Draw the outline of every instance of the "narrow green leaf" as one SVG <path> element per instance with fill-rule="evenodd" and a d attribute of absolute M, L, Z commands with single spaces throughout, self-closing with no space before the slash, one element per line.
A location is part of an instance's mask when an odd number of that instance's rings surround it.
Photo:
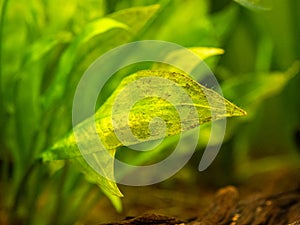
<path fill-rule="evenodd" d="M 224 50 L 219 48 L 207 47 L 189 47 L 191 48 L 187 48 L 191 51 L 196 55 L 202 60 L 204 60 L 210 57 L 218 55 L 224 54 Z M 184 73 L 184 72 L 170 65 L 159 63 L 154 63 L 154 66 L 153 64 L 152 69 L 157 70 L 163 70 L 175 72 Z M 172 60 L 176 65 L 176 60 L 181 60 L 181 57 L 177 57 L 182 53 L 179 51 L 178 52 L 174 52 L 167 56 L 168 57 L 172 58 Z"/>
<path fill-rule="evenodd" d="M 71 161 L 75 166 L 77 168 L 85 175 L 85 177 L 89 182 L 97 184 L 104 192 L 109 197 L 111 197 L 111 195 L 119 197 L 123 197 L 122 193 L 119 190 L 115 182 L 112 181 L 105 178 L 105 177 L 101 176 L 91 167 L 87 163 L 83 157 L 78 157 L 76 158 L 71 160 Z M 111 163 L 107 166 L 110 166 L 110 168 L 103 168 L 103 169 L 104 174 L 107 170 L 108 176 L 113 173 L 113 162 L 109 162 Z M 121 209 L 119 204 L 116 198 L 113 198 L 114 202 L 118 209 Z M 106 165 L 106 163 L 101 162 L 100 166 L 101 165 Z M 112 151 L 113 155 L 114 155 L 115 151 Z"/>
<path fill-rule="evenodd" d="M 123 23 L 117 21 L 113 19 L 105 17 L 92 22 L 87 25 L 83 30 L 71 43 L 67 49 L 62 56 L 60 62 L 57 73 L 56 78 L 51 86 L 48 90 L 45 95 L 45 104 L 50 105 L 57 99 L 63 95 L 65 86 L 61 84 L 65 84 L 68 77 L 72 69 L 75 65 L 76 60 L 77 52 L 82 45 L 90 40 L 94 37 L 98 35 L 102 34 L 112 29 L 119 28 L 129 30 L 128 26 Z"/>
<path fill-rule="evenodd" d="M 70 41 L 72 37 L 71 34 L 72 33 L 64 32 L 52 37 L 47 37 L 36 42 L 31 46 L 30 46 L 26 56 L 26 64 L 34 62 L 39 60 L 45 55 L 49 52 L 57 45 L 61 43 L 66 43 Z"/>
<path fill-rule="evenodd" d="M 222 89 L 224 94 L 231 100 L 245 107 L 247 111 L 256 112 L 255 108 L 259 106 L 265 99 L 272 97 L 280 93 L 281 91 L 292 78 L 299 72 L 300 64 L 299 62 L 296 62 L 288 71 L 284 72 L 274 72 L 270 74 L 260 74 L 254 77 L 251 75 L 242 77 L 238 77 L 230 79 L 226 81 L 222 84 Z"/>
<path fill-rule="evenodd" d="M 109 151 L 110 155 L 114 156 L 116 148 L 125 145 L 132 145 L 148 141 L 155 140 L 170 136 L 176 135 L 210 121 L 233 116 L 242 116 L 247 113 L 228 101 L 214 91 L 209 89 L 198 83 L 188 76 L 183 74 L 173 72 L 149 70 L 145 70 L 136 73 L 125 78 L 113 94 L 96 113 L 94 118 L 90 118 L 84 121 L 75 127 L 75 132 L 77 132 L 77 141 L 75 139 L 74 133 L 72 133 L 66 138 L 59 142 L 50 149 L 43 153 L 42 157 L 44 161 L 64 159 L 70 159 L 81 166 L 81 169 L 86 175 L 89 180 L 98 184 L 102 188 L 114 195 L 120 195 L 117 188 L 113 182 L 101 177 L 87 165 L 78 149 L 77 144 L 78 141 L 82 146 L 86 146 L 84 153 L 85 157 L 99 162 L 97 166 L 101 172 L 109 177 L 113 174 L 113 162 L 112 158 L 103 156 L 103 151 Z M 105 149 L 97 149 L 96 140 L 99 137 Z M 135 104 L 131 105 L 132 97 L 145 97 L 139 99 Z M 151 125 L 153 118 L 161 118 L 165 123 L 158 121 Z M 93 135 L 94 120 L 96 125 L 97 135 Z M 134 135 L 134 137 L 130 136 L 127 131 L 128 126 Z M 180 94 L 176 94 L 180 89 L 186 96 Z M 130 111 L 123 110 L 130 104 Z M 119 133 L 123 134 L 120 141 Z M 194 108 L 196 114 L 191 113 Z"/>
<path fill-rule="evenodd" d="M 61 98 L 65 93 L 66 83 L 70 74 L 74 68 L 75 64 L 77 69 L 83 65 L 85 68 L 98 57 L 103 53 L 114 47 L 130 41 L 134 38 L 156 13 L 159 9 L 159 5 L 150 5 L 152 6 L 140 7 L 135 7 L 122 10 L 95 21 L 87 25 L 71 43 L 65 52 L 61 57 L 60 62 L 55 79 L 44 96 L 44 104 L 48 107 L 52 105 L 56 100 Z M 100 38 L 91 49 L 91 45 L 87 49 L 83 49 L 95 38 Z M 110 35 L 106 36 L 106 31 L 110 31 Z M 113 32 L 113 31 L 116 27 L 118 29 Z"/>
<path fill-rule="evenodd" d="M 104 193 L 109 199 L 115 208 L 117 212 L 122 212 L 122 202 L 119 196 L 111 194 L 111 191 L 107 191 L 104 189 L 101 190 L 104 192 Z"/>
<path fill-rule="evenodd" d="M 270 10 L 270 8 L 264 5 L 266 5 L 266 0 L 234 0 L 234 1 L 247 8 L 255 11 L 268 10 Z"/>
<path fill-rule="evenodd" d="M 121 10 L 110 15 L 108 16 L 111 18 L 117 21 L 124 23 L 129 27 L 130 27 L 130 31 L 131 33 L 136 35 L 156 14 L 160 7 L 160 5 L 156 4 L 154 5 L 139 7 L 134 7 L 122 10 Z"/>

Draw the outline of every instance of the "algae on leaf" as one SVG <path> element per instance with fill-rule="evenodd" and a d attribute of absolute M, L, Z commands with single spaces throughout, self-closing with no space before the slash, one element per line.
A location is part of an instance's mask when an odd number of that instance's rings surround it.
<path fill-rule="evenodd" d="M 89 181 L 96 183 L 107 192 L 114 195 L 121 196 L 121 194 L 113 181 L 113 173 L 114 165 L 113 159 L 116 149 L 121 146 L 126 146 L 133 145 L 148 141 L 162 139 L 168 136 L 173 136 L 189 130 L 207 122 L 233 116 L 242 116 L 247 113 L 224 98 L 216 92 L 203 86 L 195 81 L 190 77 L 184 74 L 173 72 L 154 70 L 144 70 L 131 75 L 125 78 L 107 101 L 99 109 L 94 116 L 85 120 L 74 128 L 74 132 L 70 133 L 66 138 L 57 143 L 50 149 L 42 154 L 43 161 L 62 160 L 70 160 L 80 165 L 81 171 L 86 174 Z M 104 178 L 98 174 L 85 162 L 83 158 L 90 158 L 97 162 L 97 170 L 110 179 Z M 97 144 L 100 138 L 103 147 L 99 148 Z M 157 120 L 152 120 L 157 117 L 165 121 Z M 94 127 L 98 133 L 93 132 Z M 77 149 L 80 144 L 81 150 Z"/>

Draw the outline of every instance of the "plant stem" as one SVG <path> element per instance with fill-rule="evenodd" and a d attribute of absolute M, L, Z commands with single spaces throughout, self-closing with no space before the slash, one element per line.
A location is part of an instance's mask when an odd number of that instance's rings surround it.
<path fill-rule="evenodd" d="M 6 127 L 4 123 L 5 123 L 6 120 L 4 118 L 4 103 L 3 99 L 2 82 L 3 64 L 2 66 L 3 44 L 3 35 L 4 19 L 6 14 L 8 2 L 8 0 L 4 0 L 1 7 L 0 22 L 0 127 Z M 8 175 L 8 170 L 9 164 L 7 155 L 4 149 L 3 153 L 1 150 L 0 160 L 1 158 L 3 161 L 3 171 L 1 174 L 1 178 L 4 178 L 4 185 L 5 183 L 6 175 Z M 3 129 L 0 134 L 0 143 L 3 143 L 4 143 L 3 138 L 2 132 L 4 133 Z M 6 149 L 4 145 L 0 144 L 0 148 L 5 149 Z"/>
<path fill-rule="evenodd" d="M 9 219 L 10 223 L 8 224 L 13 224 L 13 220 L 17 218 L 16 216 L 18 207 L 20 203 L 21 197 L 23 194 L 24 188 L 36 166 L 37 166 L 42 162 L 41 159 L 36 159 L 28 168 L 24 174 L 19 184 L 17 189 L 12 207 L 10 211 L 10 215 Z"/>
<path fill-rule="evenodd" d="M 0 107 L 1 113 L 0 115 L 2 115 L 3 106 L 2 91 L 2 79 L 3 67 L 2 63 L 3 47 L 3 33 L 4 21 L 7 9 L 8 1 L 10 0 L 4 0 L 1 8 L 0 23 Z"/>
<path fill-rule="evenodd" d="M 65 163 L 65 165 L 63 168 L 62 172 L 61 177 L 58 184 L 57 189 L 56 206 L 52 215 L 52 218 L 49 224 L 54 224 L 61 223 L 61 221 L 59 221 L 62 217 L 61 218 L 61 213 L 63 209 L 62 206 L 63 196 L 63 192 L 64 184 L 66 179 L 68 168 L 68 163 Z"/>

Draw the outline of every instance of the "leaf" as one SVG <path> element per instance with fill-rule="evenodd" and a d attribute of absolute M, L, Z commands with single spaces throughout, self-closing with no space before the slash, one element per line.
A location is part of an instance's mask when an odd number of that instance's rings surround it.
<path fill-rule="evenodd" d="M 102 190 L 105 193 L 109 195 L 107 196 L 111 195 L 121 197 L 123 196 L 121 192 L 119 190 L 115 182 L 109 180 L 102 176 L 101 176 L 92 168 L 87 163 L 83 157 L 78 157 L 76 158 L 71 160 L 71 164 L 72 162 L 80 171 L 84 173 L 85 177 L 88 181 L 92 183 L 96 183 Z M 121 209 L 119 203 L 116 202 L 118 202 L 114 197 L 113 199 L 116 207 L 119 211 Z M 111 173 L 110 169 L 113 171 L 113 168 L 108 169 L 109 168 L 104 168 L 110 173 Z M 111 162 L 109 166 L 113 167 L 113 162 Z M 113 151 L 114 155 L 115 151 Z M 103 166 L 103 162 L 101 162 L 102 164 Z M 110 174 L 107 175 L 110 176 Z"/>
<path fill-rule="evenodd" d="M 256 112 L 255 108 L 259 106 L 266 98 L 272 97 L 280 93 L 281 91 L 292 78 L 298 73 L 300 66 L 299 62 L 296 62 L 288 71 L 284 72 L 274 72 L 270 74 L 260 74 L 254 77 L 250 75 L 242 77 L 237 77 L 230 79 L 226 81 L 222 84 L 222 90 L 225 95 L 231 100 L 241 105 L 247 109 L 247 111 Z"/>
<path fill-rule="evenodd" d="M 106 17 L 99 19 L 88 24 L 84 28 L 72 42 L 65 52 L 61 57 L 59 67 L 54 81 L 50 86 L 45 94 L 43 103 L 46 105 L 46 108 L 50 106 L 57 100 L 67 93 L 65 91 L 69 77 L 76 64 L 76 70 L 81 67 L 87 68 L 95 59 L 112 48 L 132 40 L 155 14 L 159 10 L 159 5 L 150 5 L 152 6 L 141 7 L 137 7 L 121 10 Z M 92 43 L 93 45 L 89 46 L 94 38 L 99 38 L 96 43 Z M 79 76 L 84 72 L 80 71 Z M 74 79 L 73 73 L 71 78 Z M 78 82 L 76 80 L 71 82 Z"/>
<path fill-rule="evenodd" d="M 189 47 L 191 48 L 187 48 L 191 51 L 196 55 L 202 60 L 204 60 L 212 56 L 220 55 L 224 53 L 224 50 L 219 48 L 205 47 Z M 159 63 L 154 63 L 152 69 L 157 70 L 163 70 L 175 72 L 184 73 L 184 72 L 170 65 Z M 182 59 L 181 50 L 173 52 L 166 57 L 171 58 L 175 65 L 176 65 L 176 60 L 180 60 Z"/>
<path fill-rule="evenodd" d="M 102 189 L 102 190 L 104 193 L 109 199 L 115 208 L 117 212 L 120 212 L 118 213 L 122 212 L 122 207 L 123 209 L 121 199 L 117 196 L 112 194 L 111 191 L 107 192 L 106 190 Z"/>
<path fill-rule="evenodd" d="M 153 27 L 146 32 L 146 37 L 149 38 L 168 41 L 173 42 L 179 44 L 183 46 L 189 46 L 196 43 L 201 46 L 218 46 L 219 44 L 218 34 L 211 23 L 209 10 L 210 6 L 209 1 L 196 1 L 180 2 L 178 5 L 178 1 L 164 1 L 161 13 L 153 23 Z"/>
<path fill-rule="evenodd" d="M 54 37 L 47 37 L 40 40 L 36 42 L 31 46 L 30 45 L 29 50 L 25 58 L 28 65 L 29 62 L 30 63 L 40 60 L 43 56 L 50 52 L 56 46 L 61 43 L 65 43 L 69 42 L 71 38 L 71 34 L 66 32 L 61 32 L 63 33 L 60 33 Z"/>
<path fill-rule="evenodd" d="M 205 47 L 193 47 L 189 48 L 189 49 L 203 60 L 204 60 L 212 56 L 214 56 L 224 54 L 224 50 L 219 48 Z"/>
<path fill-rule="evenodd" d="M 94 118 L 92 117 L 84 121 L 75 127 L 74 130 L 77 134 L 77 143 L 75 138 L 74 133 L 72 133 L 64 139 L 42 154 L 42 159 L 46 161 L 66 159 L 71 159 L 80 165 L 82 170 L 90 181 L 97 183 L 100 187 L 112 194 L 119 196 L 121 195 L 114 183 L 98 175 L 84 160 L 82 156 L 82 152 L 86 158 L 98 163 L 96 168 L 106 176 L 113 179 L 113 159 L 103 152 L 108 151 L 113 157 L 117 148 L 124 145 L 132 145 L 148 141 L 155 140 L 182 133 L 209 121 L 220 119 L 233 116 L 242 116 L 246 114 L 243 110 L 231 103 L 215 92 L 198 83 L 188 76 L 179 73 L 163 71 L 146 70 L 140 71 L 125 78 L 109 99 L 105 102 L 95 114 Z M 97 139 L 100 138 L 103 145 L 103 149 L 98 148 Z M 77 144 L 79 142 L 81 146 L 85 146 L 84 150 L 79 151 Z M 97 134 L 93 133 L 94 121 L 96 125 Z M 159 120 L 153 120 L 153 118 L 160 118 L 165 122 L 163 123 Z M 128 132 L 128 128 L 132 131 L 133 136 Z M 138 102 L 133 98 L 138 98 Z"/>
<path fill-rule="evenodd" d="M 265 10 L 263 11 L 270 10 L 270 8 L 265 6 L 266 4 L 266 0 L 265 1 L 263 0 L 234 0 L 234 1 L 247 8 L 255 11 L 258 11 Z"/>
<path fill-rule="evenodd" d="M 129 27 L 130 27 L 130 31 L 132 34 L 136 34 L 144 27 L 147 22 L 153 18 L 156 14 L 160 7 L 159 3 L 154 5 L 139 7 L 134 7 L 118 11 L 108 16 L 111 18 L 117 21 L 119 21 L 125 24 Z"/>
<path fill-rule="evenodd" d="M 45 103 L 46 105 L 50 105 L 58 98 L 63 94 L 64 90 L 64 85 L 70 73 L 75 63 L 77 52 L 82 45 L 90 40 L 94 37 L 98 35 L 102 34 L 112 29 L 119 28 L 124 29 L 128 29 L 127 25 L 110 18 L 105 17 L 94 21 L 88 24 L 78 36 L 74 38 L 74 39 L 61 57 L 60 63 L 58 67 L 58 71 L 56 77 L 53 84 L 48 90 L 45 95 L 47 100 Z"/>
<path fill-rule="evenodd" d="M 116 90 L 103 106 L 99 109 L 95 116 L 97 122 L 108 120 L 106 119 L 112 115 L 110 113 L 114 104 L 118 104 L 121 110 L 123 109 L 122 105 L 128 104 L 128 98 L 130 94 L 116 100 L 117 96 L 122 92 L 124 88 L 127 88 L 129 84 L 142 78 L 149 78 L 136 85 L 143 85 L 143 88 L 147 90 L 148 93 L 152 93 L 151 89 L 160 89 L 163 93 L 165 98 L 170 94 L 175 95 L 175 92 L 170 91 L 170 89 L 175 90 L 168 82 L 164 82 L 164 79 L 169 80 L 175 83 L 187 93 L 193 102 L 193 105 L 187 102 L 182 101 L 183 96 L 179 95 L 174 97 L 178 99 L 173 99 L 170 97 L 166 98 L 168 101 L 172 100 L 177 101 L 176 105 L 179 109 L 189 109 L 195 106 L 200 118 L 188 118 L 186 122 L 181 120 L 181 123 L 185 123 L 186 127 L 182 127 L 180 128 L 173 107 L 163 99 L 155 98 L 146 98 L 135 105 L 130 112 L 133 116 L 130 122 L 134 124 L 130 129 L 137 130 L 144 130 L 144 127 L 137 127 L 142 123 L 149 123 L 152 118 L 161 116 L 166 119 L 166 123 L 172 127 L 167 136 L 177 135 L 186 129 L 187 130 L 200 125 L 206 122 L 231 116 L 240 116 L 245 115 L 245 112 L 222 97 L 217 93 L 212 90 L 205 87 L 186 75 L 174 72 L 149 70 L 145 70 L 129 76 L 124 79 Z M 141 114 L 150 114 L 153 116 L 149 118 Z M 163 78 L 152 81 L 152 77 Z M 134 142 L 125 144 L 127 145 L 138 144 Z M 132 87 L 129 86 L 128 90 L 133 91 Z M 124 116 L 120 109 L 120 111 L 120 117 Z M 119 125 L 120 129 L 127 125 Z M 223 103 L 226 108 L 225 112 L 223 108 Z M 211 110 L 214 111 L 214 115 L 211 115 Z M 161 83 L 155 83 L 155 81 L 161 81 Z M 143 136 L 140 132 L 139 134 L 143 139 Z M 154 141 L 154 136 L 150 138 Z M 151 80 L 154 84 L 150 83 Z M 210 102 L 208 104 L 208 98 Z M 113 128 L 108 128 L 109 130 Z"/>

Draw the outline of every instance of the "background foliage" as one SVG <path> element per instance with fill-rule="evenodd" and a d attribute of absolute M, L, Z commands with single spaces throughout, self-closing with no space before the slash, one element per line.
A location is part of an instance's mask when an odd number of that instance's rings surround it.
<path fill-rule="evenodd" d="M 222 56 L 212 57 L 206 60 L 221 84 L 224 96 L 248 112 L 248 118 L 229 120 L 225 141 L 216 162 L 204 173 L 209 174 L 211 184 L 221 185 L 246 179 L 252 174 L 269 170 L 299 165 L 299 153 L 295 143 L 295 132 L 300 129 L 299 72 L 300 45 L 299 41 L 300 29 L 298 14 L 300 10 L 300 2 L 292 0 L 257 1 L 205 0 L 201 1 L 183 0 L 131 0 L 95 0 L 79 1 L 67 0 L 63 2 L 56 0 L 1 0 L 0 41 L 0 147 L 1 151 L 0 160 L 1 177 L 0 188 L 1 198 L 0 224 L 71 224 L 85 219 L 86 212 L 104 195 L 94 184 L 89 184 L 77 170 L 68 164 L 60 161 L 47 165 L 39 164 L 35 160 L 42 152 L 64 136 L 71 128 L 71 111 L 73 95 L 77 82 L 91 62 L 106 51 L 121 44 L 136 40 L 153 39 L 175 42 L 186 47 L 202 46 L 223 48 L 225 52 Z M 121 74 L 110 82 L 99 100 L 99 105 L 110 95 L 113 89 L 127 73 Z M 112 197 L 115 207 L 120 211 L 120 202 Z M 136 163 L 144 162 L 146 157 L 140 157 Z M 197 166 L 191 162 L 191 166 L 195 171 Z M 199 154 L 203 146 L 199 143 Z M 126 158 L 126 154 L 116 156 Z"/>

